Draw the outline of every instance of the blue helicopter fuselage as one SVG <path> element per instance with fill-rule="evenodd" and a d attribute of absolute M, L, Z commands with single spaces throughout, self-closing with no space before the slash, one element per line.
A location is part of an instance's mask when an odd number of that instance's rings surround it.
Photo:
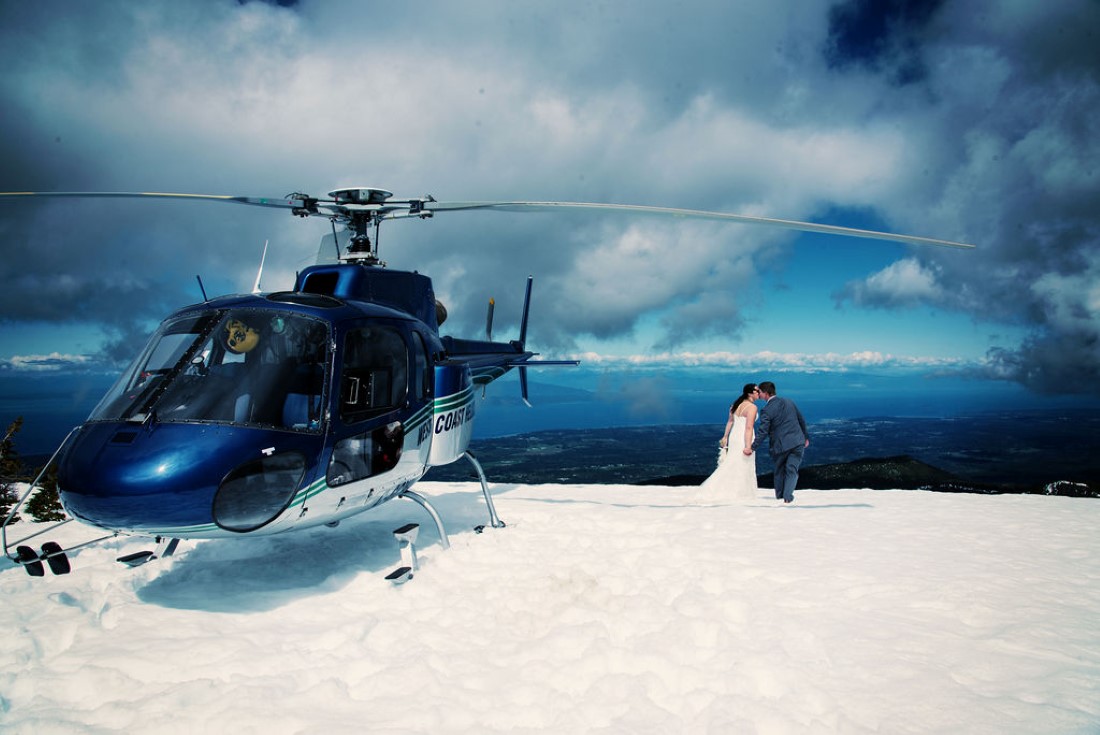
<path fill-rule="evenodd" d="M 180 309 L 164 320 L 146 347 L 67 444 L 59 459 L 58 485 L 65 511 L 82 521 L 114 531 L 180 538 L 205 538 L 252 533 L 275 533 L 298 527 L 334 522 L 379 504 L 408 489 L 430 466 L 454 461 L 465 452 L 472 430 L 478 370 L 503 372 L 498 360 L 471 369 L 470 361 L 449 359 L 440 337 L 430 280 L 420 274 L 333 264 L 304 270 L 292 292 L 224 297 Z"/>

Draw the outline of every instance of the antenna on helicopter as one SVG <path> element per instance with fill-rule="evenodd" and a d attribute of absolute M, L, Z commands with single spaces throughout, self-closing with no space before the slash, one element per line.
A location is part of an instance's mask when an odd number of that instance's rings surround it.
<path fill-rule="evenodd" d="M 265 243 L 261 258 L 261 261 L 252 291 L 253 294 L 260 294 L 260 284 L 267 251 L 269 242 L 269 240 L 265 240 Z"/>

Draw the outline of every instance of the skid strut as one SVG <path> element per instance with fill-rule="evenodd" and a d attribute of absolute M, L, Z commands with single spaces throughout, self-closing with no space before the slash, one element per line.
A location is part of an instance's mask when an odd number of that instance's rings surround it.
<path fill-rule="evenodd" d="M 419 530 L 419 524 L 410 523 L 397 529 L 393 532 L 395 538 L 398 542 L 402 559 L 402 565 L 387 575 L 386 579 L 396 584 L 403 584 L 411 579 L 414 573 L 419 567 L 415 546 Z M 447 550 L 450 546 L 449 539 L 440 517 L 428 500 L 418 493 L 407 489 L 398 496 L 413 501 L 420 505 L 431 517 L 435 524 L 439 534 L 442 548 Z"/>
<path fill-rule="evenodd" d="M 412 490 L 406 490 L 399 496 L 412 500 L 421 506 L 432 518 L 436 526 L 439 533 L 442 547 L 447 550 L 450 546 L 449 539 L 440 517 L 433 507 L 424 497 Z"/>
<path fill-rule="evenodd" d="M 419 529 L 419 525 L 410 523 L 394 531 L 394 537 L 398 541 L 402 559 L 402 565 L 389 574 L 386 579 L 397 584 L 402 584 L 412 578 L 413 574 L 419 567 L 415 546 Z M 428 513 L 434 522 L 438 531 L 443 549 L 450 548 L 449 539 L 439 514 L 425 497 L 410 489 L 406 489 L 398 496 L 416 502 Z M 490 525 L 494 528 L 502 528 L 506 525 L 497 515 L 484 471 L 474 455 L 468 451 L 463 455 L 474 467 L 477 472 L 490 517 Z M 474 528 L 479 534 L 485 529 L 483 524 Z"/>
<path fill-rule="evenodd" d="M 464 455 L 474 467 L 477 472 L 479 479 L 489 512 L 490 518 L 490 525 L 494 528 L 500 528 L 505 527 L 505 523 L 501 521 L 495 510 L 495 507 L 488 486 L 485 473 L 473 453 L 466 451 Z M 484 526 L 479 526 L 474 529 L 479 533 L 484 530 Z"/>

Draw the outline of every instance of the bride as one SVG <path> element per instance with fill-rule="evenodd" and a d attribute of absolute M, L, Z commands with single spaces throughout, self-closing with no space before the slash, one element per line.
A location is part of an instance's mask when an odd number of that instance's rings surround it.
<path fill-rule="evenodd" d="M 732 404 L 724 434 L 719 443 L 718 468 L 700 485 L 706 499 L 721 500 L 751 500 L 756 498 L 757 486 L 755 455 L 746 456 L 742 450 L 751 447 L 754 439 L 754 425 L 758 410 L 754 402 L 759 394 L 756 384 L 746 384 L 743 389 L 742 395 Z"/>

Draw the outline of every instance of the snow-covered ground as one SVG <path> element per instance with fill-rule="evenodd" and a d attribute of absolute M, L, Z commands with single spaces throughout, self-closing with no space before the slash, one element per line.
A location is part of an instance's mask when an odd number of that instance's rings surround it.
<path fill-rule="evenodd" d="M 470 528 L 488 520 L 477 484 L 425 483 L 416 486 L 435 502 L 451 533 L 452 549 L 443 552 L 429 517 L 412 502 L 398 501 L 332 529 L 230 541 L 184 542 L 176 557 L 130 570 L 113 559 L 148 546 L 142 539 L 123 539 L 76 553 L 71 576 L 31 579 L 19 568 L 0 570 L 0 731 L 7 733 L 662 733 L 1100 733 L 1100 501 L 1057 497 L 952 495 L 895 491 L 800 491 L 793 506 L 777 505 L 766 490 L 748 505 L 699 504 L 689 488 L 494 485 L 497 510 L 509 527 L 476 534 Z M 402 587 L 383 579 L 400 561 L 391 530 L 411 520 L 421 523 L 420 572 Z M 87 529 L 65 527 L 70 540 Z"/>

